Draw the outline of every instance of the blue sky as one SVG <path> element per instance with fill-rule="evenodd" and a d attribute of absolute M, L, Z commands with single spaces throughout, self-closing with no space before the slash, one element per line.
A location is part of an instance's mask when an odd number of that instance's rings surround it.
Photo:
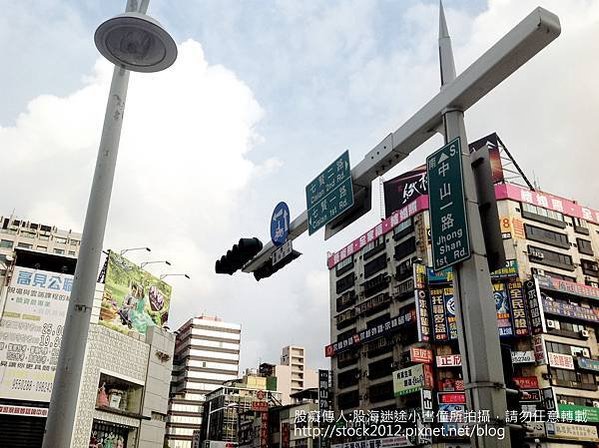
<path fill-rule="evenodd" d="M 328 342 L 329 299 L 325 252 L 335 250 L 373 225 L 380 217 L 376 184 L 371 213 L 326 243 L 321 232 L 310 237 L 303 235 L 294 246 L 305 254 L 274 277 L 257 283 L 248 275 L 216 277 L 212 263 L 241 236 L 257 236 L 266 241 L 271 208 L 282 199 L 289 203 L 293 217 L 305 209 L 304 186 L 346 148 L 354 165 L 387 134 L 398 127 L 439 89 L 436 41 L 438 2 L 402 0 L 272 1 L 217 0 L 176 2 L 151 0 L 149 13 L 163 23 L 179 44 L 180 56 L 172 70 L 156 75 L 132 75 L 106 242 L 113 249 L 150 244 L 153 259 L 170 258 L 175 272 L 189 272 L 192 281 L 173 280 L 172 326 L 203 311 L 243 325 L 242 367 L 255 365 L 258 360 L 277 361 L 281 346 L 291 344 L 306 345 L 313 365 L 324 368 L 323 348 Z M 93 32 L 101 21 L 123 10 L 125 1 L 0 1 L 0 51 L 12 65 L 0 72 L 3 91 L 0 107 L 0 165 L 6 168 L 0 183 L 2 212 L 81 230 L 110 78 L 110 66 L 101 59 L 93 44 Z M 530 176 L 534 172 L 542 187 L 597 208 L 596 150 L 599 90 L 594 81 L 597 64 L 599 6 L 594 1 L 448 0 L 444 2 L 459 73 L 539 4 L 559 14 L 563 30 L 559 39 L 466 114 L 468 136 L 473 140 L 496 130 Z M 386 178 L 417 165 L 442 141 L 436 136 Z M 135 262 L 147 259 L 135 254 Z"/>

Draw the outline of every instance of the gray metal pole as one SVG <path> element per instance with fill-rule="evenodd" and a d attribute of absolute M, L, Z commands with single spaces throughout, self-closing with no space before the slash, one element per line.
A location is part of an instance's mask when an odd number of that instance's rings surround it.
<path fill-rule="evenodd" d="M 42 448 L 70 448 L 74 427 L 87 343 L 91 314 L 107 219 L 119 145 L 130 71 L 115 66 L 111 84 L 97 159 L 88 205 L 63 335 L 60 353 L 56 370 Z M 136 0 L 128 0 L 126 12 L 138 11 L 138 4 Z M 149 0 L 144 0 L 146 9 Z"/>
<path fill-rule="evenodd" d="M 466 214 L 470 237 L 472 257 L 454 269 L 454 292 L 459 343 L 468 409 L 477 411 L 488 410 L 492 419 L 489 426 L 502 427 L 506 437 L 500 441 L 496 435 L 473 435 L 471 442 L 472 447 L 511 447 L 509 429 L 501 422 L 495 422 L 494 418 L 504 419 L 507 407 L 500 348 L 496 318 L 496 311 L 478 208 L 475 185 L 470 163 L 470 156 L 466 136 L 463 111 L 458 108 L 446 110 L 443 115 L 445 141 L 448 142 L 460 136 L 462 157 L 461 158 L 466 206 Z M 439 52 L 441 69 L 441 81 L 442 85 L 453 80 L 456 76 L 450 37 L 447 29 L 442 4 L 440 6 Z"/>

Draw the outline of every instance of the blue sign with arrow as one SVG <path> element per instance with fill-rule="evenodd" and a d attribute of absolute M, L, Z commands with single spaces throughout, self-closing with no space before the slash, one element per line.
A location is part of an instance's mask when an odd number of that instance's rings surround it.
<path fill-rule="evenodd" d="M 280 202 L 275 206 L 270 223 L 270 229 L 271 239 L 274 245 L 278 247 L 284 244 L 288 238 L 290 223 L 290 214 L 288 205 L 284 202 Z"/>

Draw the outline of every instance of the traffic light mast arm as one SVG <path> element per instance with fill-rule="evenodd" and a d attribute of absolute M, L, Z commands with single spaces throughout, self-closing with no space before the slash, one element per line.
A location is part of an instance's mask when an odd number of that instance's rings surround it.
<path fill-rule="evenodd" d="M 352 179 L 354 184 L 369 188 L 372 182 L 403 160 L 413 151 L 438 132 L 442 124 L 443 113 L 449 109 L 465 111 L 529 60 L 558 36 L 561 31 L 559 20 L 556 15 L 538 6 L 525 18 L 456 78 L 444 86 L 441 91 L 394 132 L 386 137 L 368 153 L 362 161 L 352 169 Z M 259 254 L 244 267 L 244 272 L 252 272 L 265 263 L 276 248 L 270 241 Z M 289 239 L 295 239 L 308 229 L 307 212 L 305 211 L 290 223 Z"/>

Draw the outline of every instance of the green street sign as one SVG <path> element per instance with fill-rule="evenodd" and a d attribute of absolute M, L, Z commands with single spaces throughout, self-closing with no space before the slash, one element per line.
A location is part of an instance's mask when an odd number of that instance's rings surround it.
<path fill-rule="evenodd" d="M 458 137 L 431 155 L 426 159 L 429 197 L 429 206 L 433 260 L 433 269 L 437 271 L 453 265 L 468 259 L 471 255 L 464 194 L 460 139 Z"/>
<path fill-rule="evenodd" d="M 316 178 L 306 186 L 306 193 L 308 220 L 308 226 L 309 234 L 312 234 L 351 207 L 354 201 L 353 192 L 353 187 L 349 159 L 349 152 L 346 151 L 330 165 Z"/>

